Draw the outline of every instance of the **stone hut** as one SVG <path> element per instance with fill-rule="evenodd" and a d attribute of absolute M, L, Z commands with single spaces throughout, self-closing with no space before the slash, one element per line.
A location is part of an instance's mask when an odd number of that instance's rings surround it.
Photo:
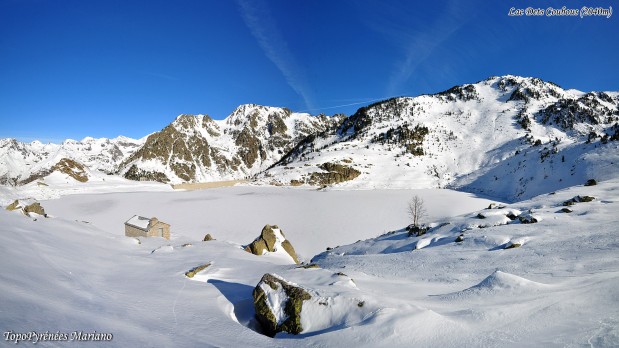
<path fill-rule="evenodd" d="M 150 218 L 135 215 L 125 222 L 125 235 L 129 237 L 162 237 L 169 240 L 170 238 L 170 225 L 161 221 L 154 217 Z"/>

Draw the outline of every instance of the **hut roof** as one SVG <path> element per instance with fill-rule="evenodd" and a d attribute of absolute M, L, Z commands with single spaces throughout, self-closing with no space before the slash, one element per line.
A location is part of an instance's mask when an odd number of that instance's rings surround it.
<path fill-rule="evenodd" d="M 125 222 L 125 224 L 129 225 L 142 230 L 147 231 L 148 231 L 149 224 L 151 219 L 149 218 L 144 217 L 136 215 L 134 215 L 134 216 Z"/>

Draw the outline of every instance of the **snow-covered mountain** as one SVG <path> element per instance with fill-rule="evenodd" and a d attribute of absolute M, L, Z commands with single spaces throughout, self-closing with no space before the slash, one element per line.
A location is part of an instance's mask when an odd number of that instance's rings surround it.
<path fill-rule="evenodd" d="M 64 174 L 79 172 L 81 178 L 87 179 L 101 172 L 108 174 L 119 174 L 131 180 L 151 180 L 169 183 L 215 181 L 225 179 L 242 179 L 264 170 L 276 162 L 300 141 L 309 135 L 335 128 L 345 119 L 345 115 L 326 116 L 322 115 L 314 116 L 304 113 L 293 113 L 289 109 L 248 104 L 240 106 L 224 120 L 212 120 L 208 115 L 180 115 L 169 125 L 160 131 L 138 140 L 125 137 L 95 139 L 88 137 L 80 141 L 67 140 L 60 144 L 43 144 L 38 141 L 24 143 L 11 139 L 0 139 L 0 185 L 23 185 L 44 177 L 70 164 L 71 170 L 63 170 Z"/>
<path fill-rule="evenodd" d="M 144 139 L 137 140 L 120 136 L 113 139 L 102 138 L 96 139 L 87 137 L 79 141 L 68 139 L 61 144 L 44 144 L 38 141 L 27 143 L 19 142 L 14 139 L 0 139 L 0 185 L 23 185 L 44 177 L 56 171 L 73 176 L 77 176 L 87 180 L 97 172 L 105 174 L 114 173 L 122 161 L 143 145 Z"/>
<path fill-rule="evenodd" d="M 0 140 L 0 183 L 5 184 L 24 184 L 59 170 L 70 176 L 89 177 L 94 172 L 115 173 L 132 180 L 152 180 L 167 183 L 200 182 L 251 178 L 262 184 L 332 186 L 347 188 L 423 188 L 450 187 L 511 200 L 526 199 L 542 193 L 579 184 L 591 178 L 602 180 L 612 177 L 619 171 L 619 92 L 584 92 L 563 89 L 555 84 L 535 78 L 503 76 L 455 87 L 434 95 L 394 98 L 361 108 L 353 116 L 336 115 L 331 117 L 294 113 L 287 109 L 249 104 L 240 106 L 224 120 L 213 120 L 207 115 L 181 115 L 163 129 L 140 140 L 126 138 L 69 140 L 60 145 L 34 143 L 26 144 L 10 139 Z"/>
<path fill-rule="evenodd" d="M 208 115 L 180 115 L 169 125 L 162 130 L 148 136 L 143 146 L 120 165 L 119 171 L 124 177 L 135 180 L 154 180 L 164 182 L 199 182 L 232 179 L 242 179 L 264 170 L 276 162 L 299 142 L 310 135 L 336 128 L 344 119 L 343 114 L 330 117 L 320 115 L 315 117 L 305 113 L 294 113 L 284 108 L 261 106 L 253 104 L 240 105 L 227 119 L 219 121 L 211 119 Z"/>
<path fill-rule="evenodd" d="M 590 178 L 604 179 L 614 176 L 619 170 L 619 99 L 618 92 L 597 92 L 585 93 L 574 90 L 565 90 L 554 84 L 535 78 L 504 76 L 456 87 L 434 95 L 395 98 L 361 108 L 336 130 L 305 139 L 272 168 L 258 176 L 264 182 L 278 181 L 283 184 L 334 185 L 351 188 L 413 188 L 450 187 L 482 193 L 510 200 L 529 198 L 541 193 L 582 183 Z"/>

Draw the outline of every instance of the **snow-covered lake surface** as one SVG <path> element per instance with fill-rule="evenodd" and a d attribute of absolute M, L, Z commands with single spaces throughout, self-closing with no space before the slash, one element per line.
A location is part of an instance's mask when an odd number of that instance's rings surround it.
<path fill-rule="evenodd" d="M 447 190 L 415 190 L 329 191 L 245 186 L 201 191 L 116 193 L 72 195 L 42 202 L 50 218 L 0 210 L 0 294 L 0 331 L 113 333 L 111 342 L 89 342 L 92 346 L 221 347 L 371 347 L 576 346 L 619 347 L 619 240 L 617 236 L 619 181 L 611 180 L 589 187 L 577 186 L 503 207 L 487 208 L 491 200 Z M 265 273 L 272 273 L 305 288 L 314 297 L 302 306 L 304 331 L 298 336 L 282 333 L 271 338 L 256 332 L 252 291 Z M 320 268 L 303 269 L 276 255 L 255 256 L 242 250 L 241 244 L 251 243 L 265 224 L 278 224 L 305 261 L 313 257 Z M 173 239 L 141 238 L 141 242 L 124 236 L 123 222 L 135 214 L 153 216 L 172 224 Z M 410 237 L 401 228 L 407 224 L 406 203 L 414 193 L 424 197 L 434 227 L 424 236 Z M 585 194 L 596 198 L 592 201 L 574 203 L 569 214 L 562 212 L 563 202 Z M 511 214 L 537 218 L 535 223 L 526 224 L 505 217 Z M 207 262 L 211 265 L 190 279 L 184 273 Z M 39 342 L 41 346 L 63 347 L 75 342 Z M 207 232 L 218 240 L 200 242 Z M 315 256 L 329 246 L 341 246 Z M 272 296 L 273 302 L 287 296 Z M 454 242 L 461 233 L 464 241 Z"/>
<path fill-rule="evenodd" d="M 111 234 L 124 236 L 124 222 L 136 214 L 146 217 L 155 217 L 171 225 L 172 239 L 201 240 L 208 232 L 216 239 L 232 241 L 241 244 L 249 244 L 260 232 L 265 224 L 276 224 L 282 229 L 299 254 L 304 258 L 309 258 L 329 247 L 352 243 L 360 239 L 375 237 L 391 230 L 403 228 L 410 223 L 407 211 L 407 202 L 416 194 L 424 199 L 428 213 L 427 222 L 484 208 L 493 201 L 470 194 L 449 190 L 432 189 L 420 190 L 393 190 L 321 191 L 311 189 L 247 186 L 237 186 L 224 188 L 193 191 L 116 193 L 102 194 L 73 195 L 42 202 L 48 214 L 80 221 L 87 221 Z"/>

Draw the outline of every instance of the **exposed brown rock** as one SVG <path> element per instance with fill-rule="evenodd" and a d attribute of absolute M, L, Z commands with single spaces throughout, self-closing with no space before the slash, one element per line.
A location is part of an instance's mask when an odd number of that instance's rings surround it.
<path fill-rule="evenodd" d="M 287 253 L 291 256 L 296 264 L 298 264 L 300 263 L 297 257 L 296 252 L 293 247 L 291 243 L 287 240 L 285 240 L 282 242 L 282 246 Z"/>
<path fill-rule="evenodd" d="M 276 225 L 268 225 L 268 224 L 264 226 L 259 237 L 257 238 L 251 243 L 244 248 L 244 250 L 255 255 L 262 255 L 266 252 L 272 252 L 276 251 L 276 243 L 277 239 L 275 234 L 274 229 L 278 229 L 283 237 L 286 238 L 282 230 Z M 292 245 L 287 239 L 281 242 L 282 247 L 292 258 L 296 264 L 300 264 L 298 259 L 295 251 Z"/>
<path fill-rule="evenodd" d="M 17 200 L 16 200 L 5 208 L 7 209 L 5 210 L 12 211 L 17 210 L 23 208 L 19 205 L 19 201 Z"/>
<path fill-rule="evenodd" d="M 24 213 L 29 216 L 30 213 L 35 213 L 40 215 L 47 216 L 47 214 L 45 212 L 43 207 L 37 202 L 35 202 L 23 208 Z"/>
<path fill-rule="evenodd" d="M 327 162 L 318 166 L 318 167 L 327 172 L 315 172 L 310 174 L 309 180 L 309 184 L 316 186 L 322 186 L 331 185 L 343 182 L 352 180 L 359 176 L 362 173 L 353 168 L 344 165 Z"/>
<path fill-rule="evenodd" d="M 54 171 L 58 171 L 68 175 L 76 180 L 80 182 L 88 182 L 88 176 L 86 172 L 85 167 L 81 164 L 73 160 L 67 158 L 63 158 L 51 168 L 53 172 Z"/>
<path fill-rule="evenodd" d="M 185 276 L 189 278 L 192 278 L 198 273 L 205 269 L 211 265 L 210 261 L 209 263 L 203 264 L 195 267 L 185 273 Z"/>

